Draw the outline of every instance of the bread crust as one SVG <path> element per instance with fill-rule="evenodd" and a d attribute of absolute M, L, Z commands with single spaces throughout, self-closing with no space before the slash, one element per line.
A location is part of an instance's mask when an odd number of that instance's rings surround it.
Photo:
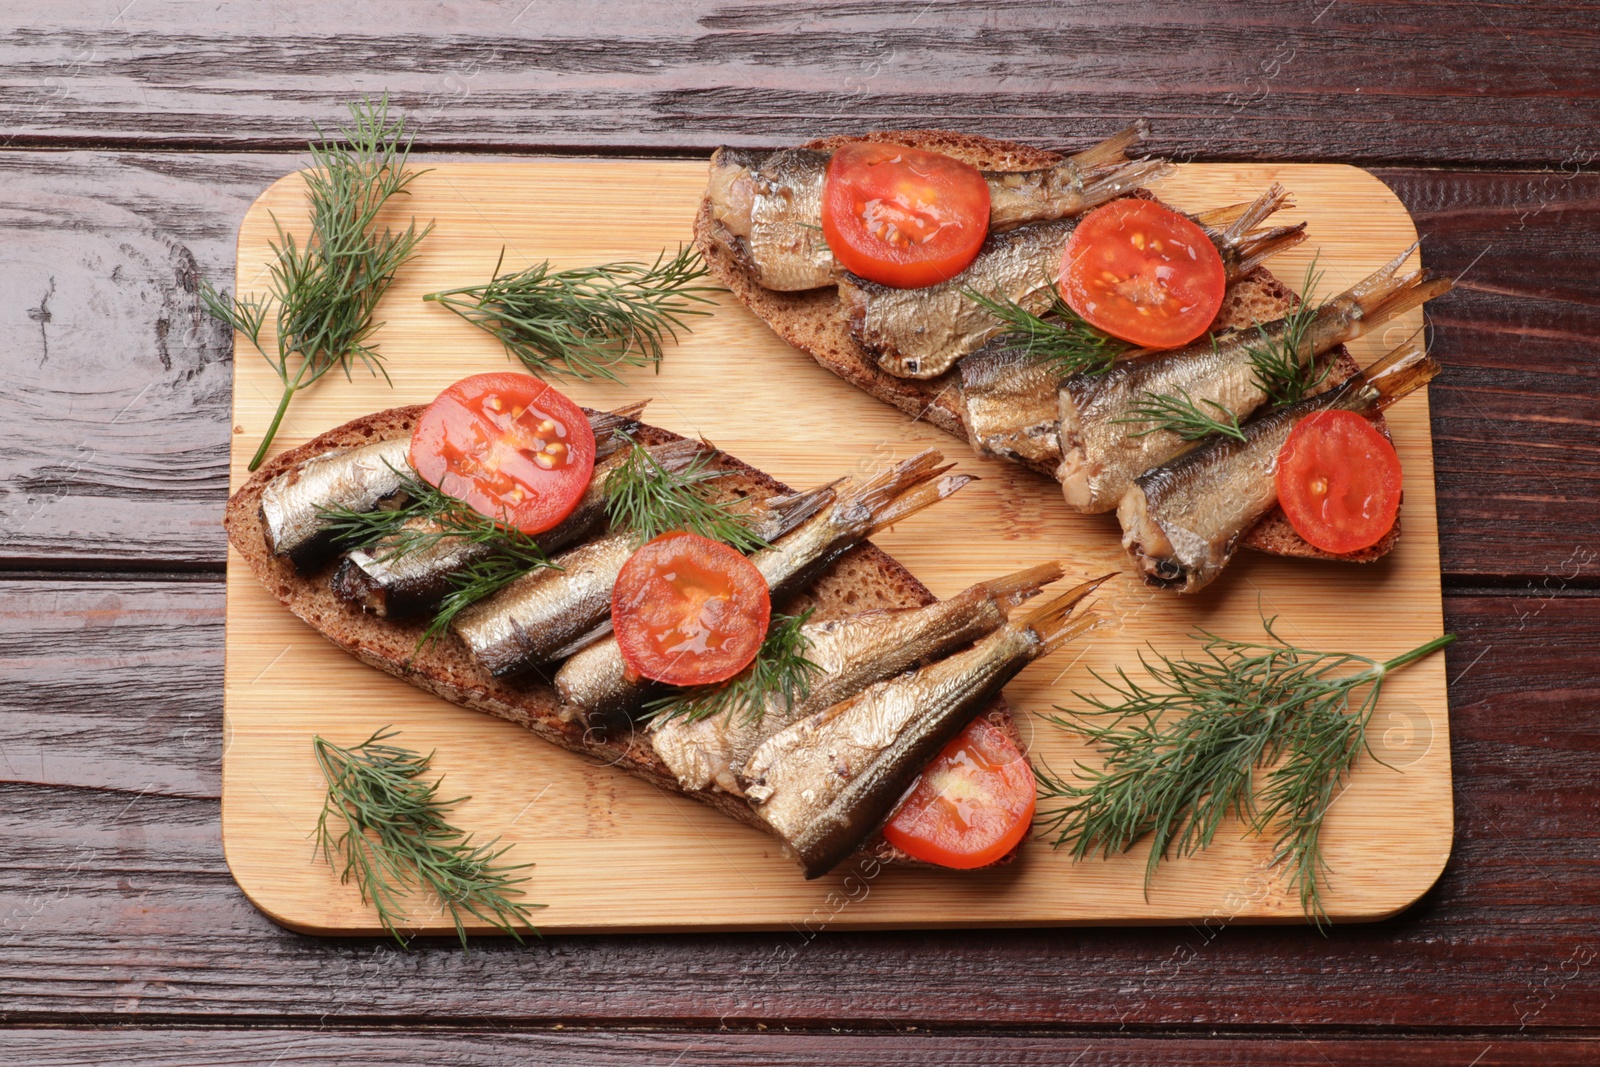
<path fill-rule="evenodd" d="M 230 541 L 263 586 L 297 616 L 358 660 L 448 701 L 514 722 L 552 743 L 639 777 L 668 792 L 689 796 L 762 830 L 767 827 L 743 799 L 711 790 L 687 792 L 655 752 L 642 728 L 625 736 L 597 734 L 564 712 L 555 689 L 544 679 L 527 682 L 496 680 L 479 668 L 460 639 L 450 632 L 426 648 L 416 649 L 426 623 L 373 617 L 335 596 L 328 584 L 336 561 L 309 575 L 300 575 L 287 558 L 275 556 L 269 548 L 261 508 L 261 492 L 270 481 L 302 461 L 331 450 L 410 435 L 425 404 L 384 410 L 346 423 L 268 461 L 228 500 L 223 521 Z M 791 610 L 812 607 L 816 621 L 877 609 L 919 607 L 937 599 L 894 558 L 867 541 L 832 563 L 796 604 L 784 606 Z M 792 491 L 778 480 L 722 452 L 713 464 L 731 472 L 715 483 L 723 494 L 760 498 Z M 875 834 L 865 850 L 879 862 L 920 865 Z M 1019 730 L 1003 697 L 997 697 L 984 713 L 1021 745 Z M 647 445 L 682 439 L 679 435 L 642 423 L 636 437 Z"/>
<path fill-rule="evenodd" d="M 761 287 L 752 270 L 716 237 L 709 201 L 703 199 L 694 223 L 694 240 L 715 279 L 784 340 L 841 378 L 877 398 L 966 442 L 969 438 L 962 417 L 957 368 L 931 379 L 901 379 L 881 369 L 871 354 L 854 341 L 836 288 L 783 293 Z M 982 169 L 994 171 L 1037 169 L 1062 161 L 1060 154 L 1013 142 L 939 130 L 893 130 L 827 137 L 806 143 L 803 148 L 825 151 L 858 141 L 888 142 L 946 154 Z M 1262 266 L 1231 284 L 1216 322 L 1222 327 L 1240 328 L 1279 317 L 1298 303 L 1298 296 Z M 1244 537 L 1243 546 L 1274 555 L 1367 563 L 1386 555 L 1400 539 L 1399 517 L 1383 539 L 1366 549 L 1342 556 L 1326 552 L 1302 540 L 1277 505 Z M 1339 346 L 1325 387 L 1330 388 L 1359 370 L 1346 348 Z M 1374 421 L 1386 438 L 1390 432 L 1380 414 Z M 1052 470 L 1026 463 L 1040 474 L 1053 478 Z M 1133 194 L 1154 200 L 1153 194 L 1141 189 Z"/>

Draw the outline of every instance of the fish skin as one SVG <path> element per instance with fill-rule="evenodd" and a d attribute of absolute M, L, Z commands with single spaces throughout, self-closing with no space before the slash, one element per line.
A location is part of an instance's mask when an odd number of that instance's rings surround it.
<path fill-rule="evenodd" d="M 1257 379 L 1248 350 L 1266 337 L 1275 340 L 1283 335 L 1284 319 L 1251 329 L 1236 331 L 1168 352 L 1122 361 L 1103 375 L 1079 374 L 1061 381 L 1058 392 L 1062 461 L 1056 473 L 1068 505 L 1093 514 L 1116 509 L 1135 478 L 1191 446 L 1180 435 L 1163 428 L 1135 437 L 1144 426 L 1123 421 L 1147 394 L 1187 392 L 1197 405 L 1208 408 L 1214 403 L 1238 418 L 1245 418 L 1268 400 Z M 1451 282 L 1425 271 L 1397 274 L 1410 249 L 1350 289 L 1328 300 L 1317 314 L 1298 353 L 1303 364 L 1404 311 L 1449 290 Z"/>
<path fill-rule="evenodd" d="M 640 543 L 632 532 L 621 531 L 587 542 L 552 559 L 552 567 L 530 572 L 491 596 L 463 610 L 451 626 L 477 661 L 496 678 L 514 675 L 559 658 L 560 654 L 609 618 L 612 592 L 618 573 Z M 751 532 L 766 542 L 779 537 L 832 501 L 833 487 L 824 487 L 804 493 L 774 497 L 753 506 Z"/>
<path fill-rule="evenodd" d="M 990 633 L 1004 623 L 1009 609 L 1038 593 L 1044 585 L 1061 577 L 1061 566 L 1048 563 L 993 582 L 980 583 L 951 598 L 921 607 L 869 612 L 807 625 L 801 629 L 810 645 L 805 656 L 817 665 L 806 698 L 787 704 L 779 694 L 769 694 L 759 716 L 724 714 L 690 722 L 679 719 L 658 720 L 650 729 L 651 744 L 687 791 L 711 788 L 742 796 L 738 778 L 746 761 L 765 738 L 876 683 L 925 661 L 937 658 Z"/>
<path fill-rule="evenodd" d="M 929 449 L 857 485 L 840 489 L 838 501 L 765 549 L 748 557 L 768 582 L 770 600 L 778 605 L 803 589 L 834 560 L 876 531 L 958 491 L 970 478 L 947 475 L 938 451 Z M 613 728 L 631 720 L 660 688 L 655 682 L 631 676 L 614 636 L 607 636 L 573 653 L 556 673 L 554 684 L 571 713 L 597 728 Z"/>
<path fill-rule="evenodd" d="M 357 511 L 371 510 L 400 490 L 402 476 L 410 473 L 408 436 L 325 452 L 304 461 L 275 477 L 261 492 L 261 510 L 269 548 L 278 556 L 288 556 L 299 573 L 306 574 L 317 569 L 335 554 L 335 543 L 320 512 L 324 508 L 345 508 Z"/>
<path fill-rule="evenodd" d="M 497 552 L 494 545 L 455 537 L 443 537 L 425 548 L 387 559 L 385 543 L 347 552 L 334 576 L 332 586 L 337 595 L 368 613 L 384 617 L 407 617 L 430 609 L 454 588 L 450 575 Z M 536 536 L 535 541 L 544 552 L 553 553 L 593 535 L 607 520 L 606 480 L 609 473 L 627 461 L 629 450 L 616 446 L 597 465 L 585 493 L 571 513 L 556 526 Z M 678 440 L 647 447 L 654 459 L 670 469 L 681 469 L 706 449 L 698 441 Z M 405 525 L 409 530 L 439 529 L 430 519 L 413 519 Z"/>
<path fill-rule="evenodd" d="M 725 147 L 713 153 L 707 195 L 719 242 L 728 247 L 764 288 L 780 291 L 802 291 L 836 285 L 844 273 L 827 244 L 821 228 L 824 179 L 833 152 L 796 147 L 767 153 Z M 990 191 L 990 232 L 1002 232 L 1027 223 L 1074 215 L 1136 185 L 1162 176 L 1167 165 L 1159 160 L 1127 160 L 1125 152 L 1149 132 L 1142 121 L 1101 143 L 1050 167 L 1026 171 L 981 171 Z"/>
<path fill-rule="evenodd" d="M 1370 415 L 1431 379 L 1439 370 L 1418 345 L 1407 343 L 1350 380 L 1327 392 L 1269 411 L 1240 425 L 1245 441 L 1218 436 L 1137 477 L 1117 508 L 1125 545 L 1147 585 L 1193 594 L 1211 583 L 1228 563 L 1246 536 L 1277 501 L 1275 477 L 1278 455 L 1297 422 L 1318 410 L 1341 409 Z"/>
<path fill-rule="evenodd" d="M 1062 377 L 1050 359 L 999 335 L 958 361 L 963 422 L 971 444 L 980 455 L 1004 457 L 1043 471 L 1054 471 L 1061 461 L 1059 405 L 1055 390 Z M 1260 229 L 1270 216 L 1291 205 L 1285 189 L 1275 184 L 1253 201 L 1200 213 L 1190 217 L 1210 236 L 1224 264 L 1226 278 L 1230 285 L 1267 259 L 1304 241 L 1305 224 Z"/>
<path fill-rule="evenodd" d="M 816 878 L 836 866 L 884 822 L 930 760 L 1028 664 L 1094 624 L 1092 615 L 1068 621 L 1072 607 L 1104 579 L 1077 587 L 1019 620 L 1009 621 L 965 651 L 870 686 L 854 696 L 799 721 L 763 741 L 747 763 L 745 793 L 768 826 L 796 852 L 808 878 Z"/>

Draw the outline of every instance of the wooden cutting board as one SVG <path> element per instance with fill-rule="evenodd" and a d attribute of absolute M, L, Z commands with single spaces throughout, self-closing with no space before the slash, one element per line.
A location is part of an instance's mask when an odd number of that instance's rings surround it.
<path fill-rule="evenodd" d="M 314 855 L 310 838 L 325 789 L 309 743 L 313 734 L 352 744 L 385 724 L 399 727 L 401 744 L 435 754 L 446 795 L 471 794 L 456 814 L 461 825 L 511 845 L 510 859 L 535 863 L 527 890 L 542 931 L 793 928 L 801 939 L 823 928 L 1301 920 L 1300 903 L 1269 862 L 1271 845 L 1228 826 L 1203 856 L 1167 863 L 1144 889 L 1145 851 L 1078 864 L 1035 839 L 1008 868 L 975 873 L 897 869 L 857 863 L 810 883 L 769 837 L 705 808 L 540 741 L 517 726 L 443 702 L 352 660 L 279 605 L 230 548 L 228 569 L 223 826 L 226 859 L 245 894 L 273 919 L 303 932 L 365 934 L 378 930 L 373 912 Z M 910 419 L 833 378 L 729 299 L 667 355 L 660 374 L 632 370 L 626 384 L 568 383 L 568 394 L 594 408 L 650 396 L 649 421 L 706 439 L 798 488 L 935 447 L 983 480 L 878 540 L 940 597 L 1023 566 L 1060 558 L 1076 576 L 1129 570 L 1113 515 L 1082 517 L 1066 510 L 1054 483 L 1006 463 L 978 458 L 964 443 Z M 647 257 L 687 240 L 706 174 L 704 162 L 548 160 L 434 164 L 390 214 L 438 223 L 380 308 L 378 340 L 393 382 L 327 379 L 294 401 L 275 443 L 282 450 L 373 409 L 427 401 L 455 379 L 510 366 L 496 342 L 420 296 L 488 279 L 503 248 L 507 269 L 549 257 L 559 267 Z M 1428 399 L 1416 395 L 1388 415 L 1406 476 L 1403 541 L 1389 558 L 1370 566 L 1283 560 L 1244 552 L 1207 592 L 1188 599 L 1146 589 L 1128 577 L 1107 584 L 1098 601 L 1113 623 L 1026 670 L 1006 691 L 1035 757 L 1061 773 L 1094 754 L 1039 716 L 1057 705 L 1081 707 L 1073 692 L 1105 692 L 1090 672 L 1135 665 L 1141 647 L 1182 653 L 1195 626 L 1243 639 L 1260 636 L 1260 614 L 1278 615 L 1281 634 L 1305 646 L 1388 658 L 1440 634 L 1442 619 Z M 1329 911 L 1338 920 L 1377 920 L 1409 905 L 1434 883 L 1451 851 L 1452 808 L 1444 657 L 1436 655 L 1390 679 L 1369 736 L 1388 767 L 1366 758 L 1326 817 Z M 1324 295 L 1342 290 L 1413 242 L 1416 232 L 1403 206 L 1377 178 L 1347 165 L 1184 165 L 1156 190 L 1164 200 L 1190 211 L 1250 200 L 1276 180 L 1290 189 L 1312 239 L 1271 266 L 1294 284 L 1317 251 Z M 292 174 L 265 191 L 240 226 L 237 280 L 244 293 L 265 289 L 275 218 L 304 230 L 304 181 Z M 236 345 L 232 485 L 237 489 L 280 395 L 274 373 L 242 338 Z M 1363 365 L 1416 330 L 1422 317 L 1415 311 L 1350 346 Z M 438 910 L 419 903 L 412 911 L 421 932 L 448 930 Z"/>

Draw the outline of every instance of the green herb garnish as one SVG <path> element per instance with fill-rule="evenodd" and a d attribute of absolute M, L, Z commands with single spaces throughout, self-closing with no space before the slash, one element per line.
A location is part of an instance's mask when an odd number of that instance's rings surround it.
<path fill-rule="evenodd" d="M 423 782 L 433 757 L 383 743 L 398 733 L 385 727 L 351 748 L 340 747 L 317 735 L 312 739 L 315 755 L 329 788 L 315 831 L 319 853 L 334 868 L 342 858 L 341 883 L 356 882 L 364 902 L 375 907 L 380 923 L 404 946 L 399 927 L 408 921 L 401 899 L 420 889 L 431 892 L 448 911 L 465 949 L 464 915 L 469 914 L 521 940 L 517 927 L 532 930 L 529 911 L 544 906 L 510 899 L 523 893 L 515 887 L 529 879 L 513 875 L 533 864 L 500 864 L 510 846 L 496 848 L 499 839 L 480 845 L 449 821 L 450 810 L 468 798 L 439 799 L 439 781 Z"/>
<path fill-rule="evenodd" d="M 1042 824 L 1057 848 L 1069 846 L 1075 859 L 1123 852 L 1148 834 L 1152 840 L 1145 881 L 1147 886 L 1162 858 L 1190 855 L 1209 846 L 1225 818 L 1236 813 L 1253 833 L 1277 832 L 1273 863 L 1288 863 L 1306 915 L 1320 926 L 1325 917 L 1319 892 L 1326 872 L 1320 849 L 1320 825 L 1339 785 L 1366 746 L 1364 733 L 1387 675 L 1455 641 L 1448 633 L 1384 663 L 1354 654 L 1314 652 L 1280 640 L 1268 618 L 1266 643 L 1234 641 L 1201 630 L 1202 654 L 1192 660 L 1162 656 L 1140 662 L 1153 684 L 1141 684 L 1119 669 L 1117 681 L 1095 675 L 1117 694 L 1114 702 L 1077 695 L 1096 710 L 1050 717 L 1056 724 L 1080 733 L 1107 753 L 1102 768 L 1080 765 L 1074 782 L 1036 767 L 1042 801 Z M 1365 686 L 1366 692 L 1352 708 L 1352 696 Z"/>
<path fill-rule="evenodd" d="M 390 197 L 402 193 L 419 173 L 405 169 L 410 149 L 402 118 L 389 121 L 387 96 L 374 105 L 370 100 L 348 104 L 352 123 L 339 129 L 342 140 L 330 139 L 317 127 L 322 143 L 309 145 L 314 167 L 304 174 L 310 198 L 311 234 L 302 245 L 273 217 L 277 233 L 267 295 L 233 296 L 202 280 L 200 294 L 208 312 L 248 338 L 278 374 L 284 388 L 277 410 L 248 469 L 254 471 L 262 463 L 293 397 L 336 367 L 350 377 L 353 363 L 360 362 L 374 375 L 388 376 L 370 339 L 381 323 L 374 321 L 374 308 L 433 224 L 418 231 L 414 219 L 405 231 L 375 230 L 375 220 Z M 261 336 L 269 311 L 275 311 L 276 351 L 265 349 Z"/>
<path fill-rule="evenodd" d="M 1128 416 L 1112 420 L 1115 424 L 1150 423 L 1146 428 L 1130 434 L 1131 437 L 1140 437 L 1162 430 L 1172 432 L 1185 441 L 1194 441 L 1213 434 L 1220 434 L 1242 441 L 1246 440 L 1236 415 L 1224 405 L 1205 397 L 1200 402 L 1210 407 L 1215 414 L 1208 413 L 1197 404 L 1187 391 L 1179 387 L 1177 394 L 1147 393 L 1142 401 L 1130 408 Z"/>
<path fill-rule="evenodd" d="M 746 723 L 760 722 L 769 698 L 776 696 L 783 704 L 786 711 L 809 696 L 812 675 L 821 668 L 805 656 L 812 644 L 802 629 L 813 613 L 808 610 L 797 617 L 773 613 L 767 634 L 754 660 L 738 675 L 724 683 L 694 687 L 653 701 L 646 705 L 645 712 L 652 720 L 662 722 L 674 719 L 693 722 L 719 715 L 741 715 Z"/>
<path fill-rule="evenodd" d="M 436 302 L 498 339 L 507 352 L 536 373 L 566 374 L 581 380 L 600 378 L 620 381 L 617 371 L 621 366 L 659 366 L 667 338 L 676 341 L 679 329 L 689 333 L 686 316 L 711 314 L 696 305 L 713 303 L 708 294 L 722 291 L 719 287 L 694 284 L 707 275 L 707 268 L 694 246 L 682 246 L 670 260 L 663 251 L 653 264 L 622 262 L 552 272 L 548 261 L 502 276 L 503 252 L 489 283 L 428 294 L 422 299 Z"/>
<path fill-rule="evenodd" d="M 1307 351 L 1310 341 L 1308 335 L 1324 305 L 1310 298 L 1322 279 L 1314 260 L 1307 268 L 1301 289 L 1302 300 L 1282 318 L 1282 329 L 1274 336 L 1260 325 L 1256 325 L 1257 342 L 1246 346 L 1258 385 L 1267 395 L 1270 406 L 1274 407 L 1297 402 L 1314 392 L 1331 372 L 1332 361 L 1324 361 L 1320 369 L 1313 354 Z"/>
<path fill-rule="evenodd" d="M 746 553 L 771 546 L 754 531 L 750 514 L 740 500 L 718 500 L 707 494 L 706 485 L 730 472 L 710 467 L 712 456 L 709 452 L 695 456 L 682 470 L 670 470 L 657 461 L 643 445 L 633 442 L 629 456 L 608 474 L 605 488 L 609 515 L 612 525 L 630 530 L 641 544 L 670 530 L 685 530 L 715 540 Z"/>
<path fill-rule="evenodd" d="M 344 550 L 359 549 L 371 552 L 376 560 L 387 561 L 429 549 L 446 540 L 493 546 L 493 554 L 475 561 L 447 577 L 453 587 L 437 608 L 418 643 L 418 649 L 441 636 L 461 611 L 535 569 L 554 566 L 535 537 L 486 516 L 468 504 L 419 479 L 411 470 L 394 470 L 399 480 L 398 498 L 404 501 L 396 507 L 360 512 L 345 508 L 318 508 L 318 513 L 326 527 Z"/>
<path fill-rule="evenodd" d="M 1131 346 L 1092 327 L 1063 300 L 1052 284 L 1050 303 L 1041 316 L 1010 298 L 991 298 L 969 288 L 962 290 L 964 296 L 979 304 L 1000 320 L 1004 327 L 996 343 L 1023 348 L 1029 353 L 1052 362 L 1063 377 L 1081 373 L 1102 374 L 1111 369 L 1119 356 L 1132 350 Z"/>

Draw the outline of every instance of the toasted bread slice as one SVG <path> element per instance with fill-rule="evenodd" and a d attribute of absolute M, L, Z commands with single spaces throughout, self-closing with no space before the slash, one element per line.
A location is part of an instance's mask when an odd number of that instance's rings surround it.
<path fill-rule="evenodd" d="M 717 791 L 684 792 L 641 728 L 625 736 L 597 734 L 564 712 L 555 689 L 542 680 L 526 682 L 493 679 L 476 664 L 462 641 L 451 632 L 424 648 L 417 647 L 427 621 L 390 620 L 369 615 L 333 594 L 329 582 L 334 563 L 311 575 L 300 575 L 288 559 L 271 554 L 261 511 L 261 491 L 274 478 L 304 460 L 335 448 L 409 436 L 425 405 L 389 409 L 349 422 L 265 463 L 229 500 L 223 521 L 230 540 L 264 587 L 326 638 L 365 663 L 453 703 L 512 721 L 553 743 L 649 781 L 662 790 L 690 796 L 758 828 L 766 827 L 744 800 Z M 774 605 L 781 610 L 813 609 L 816 622 L 871 610 L 922 606 L 937 599 L 895 559 L 867 541 L 846 553 L 825 571 L 796 605 Z M 714 483 L 723 495 L 761 499 L 792 490 L 773 478 L 720 452 L 713 465 L 732 472 Z M 1000 696 L 983 713 L 1023 748 L 1014 719 Z M 876 835 L 866 849 L 877 861 L 921 865 Z M 669 431 L 643 424 L 636 437 L 647 445 L 682 439 Z"/>
<path fill-rule="evenodd" d="M 695 221 L 695 242 L 715 278 L 788 343 L 846 381 L 917 419 L 924 420 L 965 441 L 969 439 L 962 417 L 958 370 L 925 381 L 889 375 L 853 338 L 836 289 L 829 288 L 800 292 L 780 292 L 762 288 L 749 268 L 714 235 L 709 201 L 703 201 Z M 805 144 L 808 149 L 827 150 L 856 141 L 880 141 L 944 153 L 985 170 L 1031 170 L 1061 162 L 1061 155 L 1014 142 L 937 130 L 904 130 L 829 137 Z M 1297 295 L 1262 266 L 1231 284 L 1215 324 L 1222 328 L 1241 328 L 1279 318 L 1298 302 Z M 1244 545 L 1274 555 L 1367 562 L 1387 554 L 1399 540 L 1400 521 L 1376 545 L 1349 555 L 1332 555 L 1305 542 L 1276 507 L 1247 535 Z M 1341 345 L 1326 387 L 1346 379 L 1359 368 Z M 1388 429 L 1379 415 L 1377 425 L 1387 437 Z M 1042 475 L 1053 476 L 1053 471 L 1035 467 Z M 1154 199 L 1146 190 L 1134 194 Z"/>

